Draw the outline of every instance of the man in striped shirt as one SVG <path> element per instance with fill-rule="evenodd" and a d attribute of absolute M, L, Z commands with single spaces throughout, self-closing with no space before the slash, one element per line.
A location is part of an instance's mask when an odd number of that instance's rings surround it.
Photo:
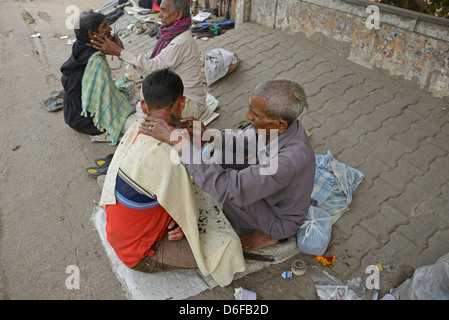
<path fill-rule="evenodd" d="M 197 45 L 190 29 L 191 24 L 190 5 L 188 0 L 162 0 L 160 7 L 161 10 L 159 15 L 162 24 L 160 28 L 161 38 L 160 38 L 151 54 L 136 54 L 129 51 L 125 50 L 123 44 L 119 38 L 115 36 L 114 40 L 104 39 L 97 39 L 91 42 L 93 46 L 104 53 L 118 56 L 126 62 L 130 63 L 142 69 L 147 72 L 151 72 L 162 69 L 167 68 L 179 75 L 183 82 L 185 89 L 184 94 L 186 97 L 186 106 L 182 114 L 183 119 L 190 116 L 199 119 L 204 117 L 203 113 L 207 110 L 206 105 L 206 92 L 203 80 L 200 56 Z"/>

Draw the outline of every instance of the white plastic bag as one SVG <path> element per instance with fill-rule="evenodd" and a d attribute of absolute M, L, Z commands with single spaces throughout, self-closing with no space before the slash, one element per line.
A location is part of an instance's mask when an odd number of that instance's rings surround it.
<path fill-rule="evenodd" d="M 429 265 L 420 267 L 415 270 L 414 275 L 398 287 L 392 290 L 391 293 L 395 298 L 397 300 L 449 300 L 449 253 L 448 253 L 441 257 L 440 257 L 434 265 Z"/>
<path fill-rule="evenodd" d="M 304 224 L 299 229 L 297 233 L 297 244 L 301 252 L 307 254 L 320 256 L 323 255 L 327 248 L 331 237 L 331 230 L 332 226 L 331 217 L 325 210 L 314 206 L 310 206 L 307 218 Z"/>

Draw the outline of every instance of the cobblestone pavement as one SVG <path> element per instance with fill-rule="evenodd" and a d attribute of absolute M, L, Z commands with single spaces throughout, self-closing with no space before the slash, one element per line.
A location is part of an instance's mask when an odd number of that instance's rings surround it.
<path fill-rule="evenodd" d="M 242 61 L 238 70 L 210 87 L 210 91 L 220 102 L 221 116 L 211 125 L 221 128 L 230 128 L 245 117 L 248 94 L 261 81 L 272 78 L 289 78 L 303 85 L 309 100 L 309 109 L 299 117 L 306 129 L 311 131 L 311 141 L 316 154 L 323 154 L 330 151 L 337 160 L 364 172 L 365 178 L 354 194 L 349 211 L 343 214 L 333 227 L 332 238 L 326 254 L 335 255 L 338 259 L 333 271 L 342 277 L 363 276 L 368 265 L 381 263 L 385 271 L 383 284 L 385 289 L 394 282 L 394 274 L 402 268 L 415 268 L 433 263 L 441 256 L 449 251 L 449 102 L 435 98 L 404 82 L 355 64 L 337 54 L 313 45 L 311 41 L 298 35 L 291 35 L 247 22 L 242 28 L 232 30 L 221 36 L 199 44 L 202 51 L 217 48 L 222 48 L 235 52 Z"/>
<path fill-rule="evenodd" d="M 335 277 L 350 279 L 358 277 L 366 279 L 366 266 L 380 263 L 384 267 L 381 276 L 381 291 L 383 295 L 413 274 L 413 270 L 421 266 L 435 263 L 438 258 L 449 251 L 449 112 L 449 102 L 434 97 L 405 82 L 356 64 L 333 52 L 313 44 L 311 40 L 301 36 L 288 34 L 252 23 L 245 23 L 242 28 L 229 30 L 225 34 L 208 40 L 196 40 L 203 56 L 209 49 L 222 48 L 236 53 L 241 60 L 239 69 L 208 87 L 208 91 L 218 99 L 220 116 L 208 126 L 220 129 L 231 128 L 245 118 L 249 94 L 255 86 L 266 79 L 287 78 L 302 84 L 308 97 L 309 108 L 299 117 L 305 128 L 311 132 L 311 141 L 316 154 L 324 154 L 330 151 L 335 159 L 361 171 L 366 177 L 353 195 L 353 199 L 349 210 L 333 225 L 332 238 L 325 255 L 335 255 L 338 260 L 333 269 Z M 149 46 L 141 42 L 134 51 L 144 50 Z"/>

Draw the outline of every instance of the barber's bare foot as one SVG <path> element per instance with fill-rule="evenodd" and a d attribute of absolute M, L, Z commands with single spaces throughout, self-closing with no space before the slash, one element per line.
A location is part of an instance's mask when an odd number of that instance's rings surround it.
<path fill-rule="evenodd" d="M 269 246 L 274 245 L 278 243 L 278 239 L 271 238 L 270 236 L 259 230 L 257 230 L 241 237 L 240 238 L 242 245 L 243 250 L 244 252 L 248 252 L 252 251 Z"/>

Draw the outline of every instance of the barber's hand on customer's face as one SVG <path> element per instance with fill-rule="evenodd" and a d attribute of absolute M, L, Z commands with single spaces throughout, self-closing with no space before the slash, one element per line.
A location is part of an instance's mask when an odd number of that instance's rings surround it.
<path fill-rule="evenodd" d="M 142 133 L 153 137 L 159 140 L 167 143 L 173 145 L 177 141 L 171 141 L 170 139 L 172 132 L 175 128 L 170 126 L 167 122 L 162 119 L 156 118 L 146 115 L 145 115 L 139 125 L 139 129 Z"/>
<path fill-rule="evenodd" d="M 169 229 L 168 236 L 168 240 L 181 240 L 184 236 L 184 234 L 180 226 L 178 226 L 176 222 L 173 220 L 170 221 L 168 228 Z"/>
<path fill-rule="evenodd" d="M 189 140 L 184 138 L 180 130 L 173 127 L 168 124 L 165 120 L 145 115 L 139 125 L 139 129 L 142 133 L 153 137 L 161 141 L 174 146 L 179 153 L 190 144 Z M 176 130 L 180 131 L 176 133 L 172 132 Z"/>
<path fill-rule="evenodd" d="M 120 56 L 120 55 L 122 48 L 114 41 L 109 38 L 101 39 L 103 38 L 97 37 L 95 36 L 91 41 L 91 45 L 96 49 L 101 51 L 102 53 L 112 55 Z M 121 42 L 120 38 L 119 41 Z"/>

